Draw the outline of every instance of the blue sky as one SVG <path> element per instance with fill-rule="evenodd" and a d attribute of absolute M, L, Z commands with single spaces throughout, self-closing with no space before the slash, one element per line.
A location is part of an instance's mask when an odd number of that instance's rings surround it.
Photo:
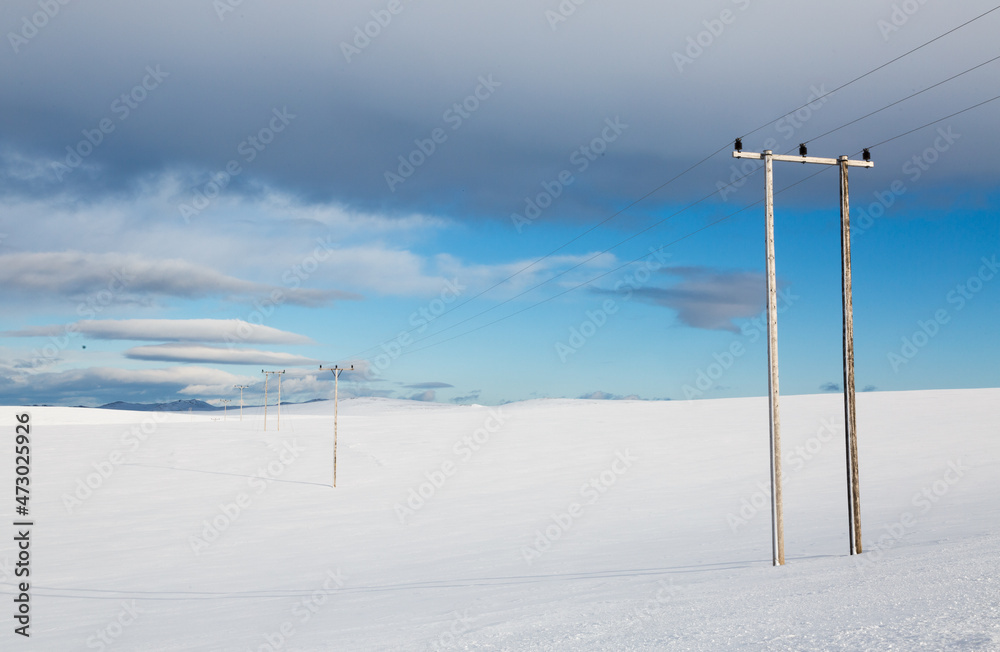
<path fill-rule="evenodd" d="M 766 391 L 762 173 L 724 185 L 761 165 L 732 159 L 729 142 L 743 134 L 745 149 L 787 151 L 807 140 L 812 155 L 833 157 L 871 146 L 875 169 L 851 169 L 856 360 L 858 389 L 895 390 L 997 386 L 1000 206 L 995 159 L 999 100 L 897 138 L 893 137 L 994 97 L 1000 62 L 991 62 L 863 120 L 852 121 L 994 58 L 998 10 L 827 96 L 822 95 L 993 8 L 987 1 L 952 5 L 849 2 L 828 7 L 789 2 L 716 1 L 678 8 L 648 1 L 605 3 L 511 2 L 494 8 L 459 2 L 232 3 L 216 2 L 57 4 L 11 1 L 0 8 L 0 66 L 8 90 L 0 100 L 0 294 L 0 402 L 69 404 L 232 398 L 234 384 L 262 385 L 261 369 L 286 369 L 282 398 L 305 400 L 332 396 L 332 375 L 317 366 L 354 364 L 359 372 L 342 376 L 341 394 L 485 403 L 548 397 L 676 399 L 763 395 Z M 776 214 L 781 392 L 837 391 L 841 381 L 841 316 L 838 182 L 835 169 L 775 163 Z M 715 151 L 695 169 L 663 185 Z"/>

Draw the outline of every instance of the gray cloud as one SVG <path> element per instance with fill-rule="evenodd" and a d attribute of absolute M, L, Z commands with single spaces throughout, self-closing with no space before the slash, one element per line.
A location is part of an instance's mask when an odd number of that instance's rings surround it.
<path fill-rule="evenodd" d="M 254 194 L 263 179 L 315 200 L 342 199 L 348 204 L 386 207 L 390 213 L 455 202 L 459 214 L 506 215 L 562 168 L 573 150 L 590 142 L 606 118 L 620 115 L 631 127 L 560 201 L 549 214 L 588 219 L 622 198 L 634 198 L 663 181 L 663 169 L 672 171 L 722 144 L 719 129 L 739 134 L 805 102 L 811 86 L 848 80 L 897 54 L 902 33 L 886 39 L 877 26 L 890 12 L 885 5 L 855 0 L 833 6 L 820 3 L 727 3 L 735 18 L 717 38 L 704 31 L 720 10 L 697 3 L 637 2 L 578 6 L 565 23 L 552 24 L 546 14 L 559 3 L 470 3 L 458 0 L 410 4 L 349 62 L 342 49 L 371 18 L 370 6 L 354 3 L 245 4 L 221 17 L 203 0 L 136 4 L 121 0 L 64 9 L 34 38 L 0 61 L 0 75 L 19 91 L 0 100 L 7 145 L 47 162 L 60 162 L 105 117 L 115 126 L 58 186 L 33 173 L 34 164 L 22 164 L 0 180 L 9 192 L 46 192 L 71 186 L 87 194 L 121 190 L 153 173 L 179 169 L 188 172 L 187 196 L 233 159 L 243 168 L 225 192 Z M 924 57 L 910 57 L 831 99 L 807 124 L 803 135 L 814 135 L 857 115 L 859 97 L 869 110 L 970 63 L 972 53 L 988 51 L 994 33 L 983 20 L 940 43 Z M 988 1 L 970 0 L 959 17 L 951 6 L 921 5 L 921 20 L 905 25 L 906 43 L 917 43 L 990 7 Z M 943 93 L 923 98 L 908 126 L 973 103 L 991 71 L 985 70 Z M 396 193 L 389 193 L 383 176 L 437 127 L 445 128 L 448 138 Z M 454 131 L 444 119 L 444 112 L 473 93 L 479 77 L 492 75 L 503 85 Z M 286 108 L 297 117 L 249 162 L 239 146 L 268 125 L 273 110 Z M 896 114 L 884 114 L 837 134 L 849 147 L 867 145 L 874 135 L 898 131 Z M 940 163 L 943 173 L 984 177 L 977 155 L 988 154 L 996 141 L 966 142 L 972 153 Z M 168 75 L 127 115 L 114 102 L 146 79 L 146 66 L 159 67 Z M 5 24 L 14 31 L 37 9 L 36 2 L 9 0 Z M 681 71 L 675 58 L 703 31 L 711 42 Z M 964 117 L 971 133 L 992 134 L 989 111 Z M 814 43 L 847 41 L 857 46 L 833 59 Z M 776 31 L 786 35 L 786 48 L 758 49 L 760 36 Z M 876 188 L 896 173 L 890 165 L 871 171 Z M 690 180 L 712 188 L 718 171 L 706 170 Z M 754 138 L 785 138 L 774 127 Z M 768 101 L 733 102 L 763 93 Z M 85 66 L 66 68 L 65 61 L 87 62 Z"/>
<path fill-rule="evenodd" d="M 10 337 L 38 337 L 59 336 L 75 332 L 92 339 L 109 340 L 168 341 L 175 342 L 185 341 L 225 343 L 235 342 L 253 344 L 313 344 L 312 340 L 305 336 L 261 325 L 257 325 L 235 319 L 226 320 L 208 319 L 127 319 L 123 320 L 83 320 L 67 325 L 38 326 L 14 331 L 6 331 L 1 334 Z"/>
<path fill-rule="evenodd" d="M 43 393 L 58 400 L 67 400 L 108 402 L 113 400 L 140 399 L 159 400 L 169 398 L 174 400 L 176 394 L 191 396 L 219 396 L 231 394 L 233 384 L 252 382 L 257 378 L 249 378 L 210 368 L 178 366 L 158 369 L 127 369 L 96 367 L 33 374 L 30 378 L 14 376 L 6 379 L 0 400 L 20 402 L 34 402 L 34 398 Z"/>
<path fill-rule="evenodd" d="M 284 302 L 306 306 L 324 305 L 335 299 L 359 299 L 358 295 L 345 292 L 296 288 L 285 288 L 246 281 L 222 274 L 205 266 L 179 259 L 149 260 L 133 254 L 65 252 L 0 254 L 0 293 L 36 294 L 79 298 L 99 295 L 102 304 L 125 301 L 144 295 L 196 298 L 219 296 L 235 299 L 270 295 L 276 291 L 280 292 Z"/>
<path fill-rule="evenodd" d="M 428 389 L 451 388 L 455 386 L 447 383 L 439 382 L 424 382 L 420 383 L 403 385 L 408 388 L 417 389 Z"/>
<path fill-rule="evenodd" d="M 467 395 L 453 398 L 450 400 L 454 403 L 470 403 L 474 402 L 478 400 L 481 394 L 481 390 L 471 390 Z"/>
<path fill-rule="evenodd" d="M 426 402 L 431 402 L 435 401 L 436 397 L 436 393 L 432 388 L 427 390 L 410 396 L 407 398 L 410 400 Z"/>
<path fill-rule="evenodd" d="M 696 328 L 715 330 L 739 331 L 733 320 L 752 317 L 759 314 L 764 302 L 765 287 L 763 275 L 757 272 L 739 271 L 735 272 L 723 271 L 702 267 L 670 267 L 661 272 L 670 276 L 680 277 L 681 281 L 670 287 L 643 287 L 634 290 L 634 295 L 641 300 L 675 310 L 681 323 Z M 612 295 L 619 294 L 612 290 L 593 289 L 594 293 Z"/>
<path fill-rule="evenodd" d="M 841 391 L 841 387 L 838 383 L 830 381 L 822 384 L 819 389 L 824 392 L 837 392 Z"/>
<path fill-rule="evenodd" d="M 161 361 L 231 364 L 253 364 L 282 366 L 287 365 L 317 365 L 317 361 L 303 356 L 278 352 L 255 350 L 217 347 L 193 344 L 168 343 L 164 344 L 133 347 L 124 352 L 125 357 L 133 359 Z"/>
<path fill-rule="evenodd" d="M 605 392 L 600 390 L 585 394 L 578 397 L 579 399 L 594 400 L 640 400 L 639 395 L 632 395 L 624 396 Z"/>

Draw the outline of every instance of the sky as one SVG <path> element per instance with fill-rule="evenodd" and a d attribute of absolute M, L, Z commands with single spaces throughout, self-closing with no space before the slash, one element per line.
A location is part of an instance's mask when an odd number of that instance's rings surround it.
<path fill-rule="evenodd" d="M 282 400 L 331 398 L 335 378 L 319 365 L 355 367 L 340 377 L 340 396 L 379 396 L 427 401 L 492 404 L 543 397 L 674 399 L 758 396 L 767 393 L 762 163 L 732 158 L 735 137 L 751 152 L 793 153 L 806 141 L 811 156 L 857 158 L 869 146 L 875 167 L 850 169 L 856 383 L 861 391 L 998 386 L 1000 198 L 997 161 L 999 101 L 974 106 L 996 97 L 1000 70 L 995 40 L 1000 18 L 992 2 L 699 2 L 561 0 L 486 3 L 398 0 L 326 2 L 242 0 L 66 2 L 7 0 L 0 9 L 0 125 L 0 403 L 73 405 L 201 399 L 217 405 L 249 384 L 249 402 L 259 402 L 264 370 L 282 370 Z M 776 162 L 773 170 L 781 393 L 839 392 L 843 383 L 839 185 L 834 167 Z"/>

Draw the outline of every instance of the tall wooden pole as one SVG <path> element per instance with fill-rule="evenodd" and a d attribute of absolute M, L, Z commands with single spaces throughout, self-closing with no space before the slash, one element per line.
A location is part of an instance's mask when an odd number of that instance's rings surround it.
<path fill-rule="evenodd" d="M 777 333 L 777 302 L 774 239 L 772 150 L 763 151 L 765 170 L 765 221 L 766 243 L 767 307 L 768 339 L 769 388 L 769 422 L 770 428 L 772 539 L 772 561 L 775 566 L 784 564 L 783 515 L 782 505 L 779 396 Z"/>
<path fill-rule="evenodd" d="M 845 418 L 845 431 L 847 460 L 850 554 L 860 554 L 862 550 L 860 514 L 860 494 L 856 422 L 854 364 L 852 284 L 851 273 L 848 168 L 848 157 L 842 155 L 839 159 L 840 175 L 841 224 L 842 266 L 844 386 Z"/>
<path fill-rule="evenodd" d="M 338 429 L 338 415 L 339 393 L 339 379 L 340 371 L 334 371 L 335 381 L 335 401 L 334 430 L 333 457 L 333 487 L 336 488 L 337 470 L 337 451 Z"/>
<path fill-rule="evenodd" d="M 264 417 L 264 429 L 266 432 L 267 418 L 267 407 L 268 401 L 267 397 L 268 387 L 268 380 L 270 375 L 274 374 L 278 375 L 278 430 L 280 430 L 280 422 L 281 400 L 280 396 L 281 388 L 281 375 L 285 373 L 285 371 L 271 371 L 261 370 L 265 375 L 265 394 Z"/>

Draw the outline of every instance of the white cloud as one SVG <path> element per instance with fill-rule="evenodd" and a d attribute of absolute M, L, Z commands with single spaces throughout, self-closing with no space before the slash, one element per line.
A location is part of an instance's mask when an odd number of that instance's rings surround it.
<path fill-rule="evenodd" d="M 285 288 L 247 281 L 223 274 L 206 266 L 179 259 L 152 260 L 133 254 L 103 253 L 53 252 L 18 253 L 0 255 L 0 294 L 19 293 L 32 295 L 81 297 L 85 295 L 107 294 L 108 299 L 102 303 L 127 300 L 145 295 L 197 298 L 220 295 L 232 299 L 269 295 L 276 290 L 281 292 L 285 303 L 310 306 L 321 305 L 336 299 L 358 299 L 357 295 L 340 291 L 296 288 Z"/>
<path fill-rule="evenodd" d="M 232 342 L 254 344 L 266 343 L 273 344 L 313 344 L 312 340 L 305 336 L 261 325 L 251 324 L 242 320 L 190 319 L 173 320 L 169 319 L 128 319 L 124 320 L 83 320 L 64 326 L 40 326 L 1 333 L 5 336 L 28 337 L 59 336 L 69 332 L 76 332 L 93 339 L 112 340 L 217 342 L 222 343 Z"/>
<path fill-rule="evenodd" d="M 317 365 L 318 361 L 304 356 L 279 352 L 245 349 L 228 348 L 191 344 L 168 343 L 166 344 L 138 346 L 127 350 L 123 353 L 127 358 L 144 360 L 228 364 L 294 365 Z"/>

